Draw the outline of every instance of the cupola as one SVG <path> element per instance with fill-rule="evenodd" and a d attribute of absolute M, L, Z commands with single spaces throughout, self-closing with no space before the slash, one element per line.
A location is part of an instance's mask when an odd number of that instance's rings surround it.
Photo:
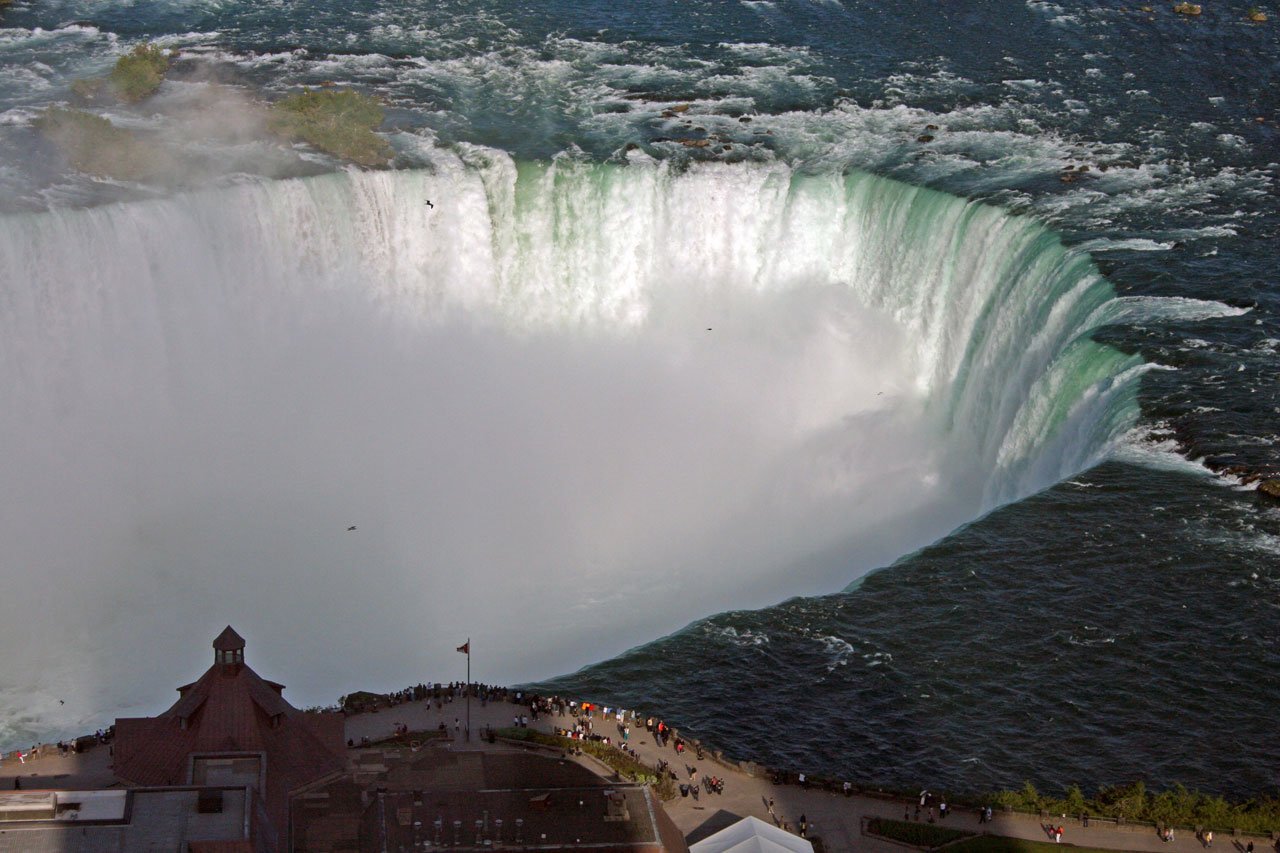
<path fill-rule="evenodd" d="M 245 646 L 245 641 L 229 624 L 212 643 L 215 654 L 215 664 L 228 668 L 238 667 L 244 663 L 243 651 Z"/>

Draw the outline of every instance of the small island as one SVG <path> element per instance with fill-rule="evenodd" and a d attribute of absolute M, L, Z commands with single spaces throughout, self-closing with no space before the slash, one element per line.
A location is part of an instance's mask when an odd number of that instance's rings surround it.
<path fill-rule="evenodd" d="M 271 105 L 268 127 L 273 133 L 288 140 L 304 142 L 320 150 L 364 166 L 385 166 L 394 154 L 390 145 L 373 131 L 383 122 L 384 112 L 377 98 L 350 90 L 323 89 L 319 90 L 304 89 L 302 93 L 288 97 Z"/>

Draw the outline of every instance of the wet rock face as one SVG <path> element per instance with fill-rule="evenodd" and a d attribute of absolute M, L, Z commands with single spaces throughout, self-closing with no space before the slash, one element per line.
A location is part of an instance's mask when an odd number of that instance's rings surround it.
<path fill-rule="evenodd" d="M 1275 500 L 1280 500 L 1280 478 L 1270 478 L 1259 483 L 1258 488 L 1258 493 Z"/>

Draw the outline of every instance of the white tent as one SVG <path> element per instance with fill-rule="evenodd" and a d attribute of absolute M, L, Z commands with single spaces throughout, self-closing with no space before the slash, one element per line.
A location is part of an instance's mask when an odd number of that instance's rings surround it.
<path fill-rule="evenodd" d="M 754 817 L 747 817 L 726 828 L 690 846 L 690 853 L 813 853 L 813 847 L 810 842 Z"/>

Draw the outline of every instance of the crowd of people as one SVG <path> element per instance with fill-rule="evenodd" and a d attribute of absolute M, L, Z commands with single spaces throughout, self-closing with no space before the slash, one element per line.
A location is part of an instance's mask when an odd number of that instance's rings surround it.
<path fill-rule="evenodd" d="M 28 749 L 18 749 L 0 754 L 0 763 L 16 761 L 20 764 L 25 764 L 27 760 L 56 754 L 65 756 L 71 753 L 80 753 L 91 747 L 102 744 L 111 744 L 116 726 L 112 725 L 106 729 L 99 729 L 92 735 L 86 735 L 69 740 L 62 740 L 52 743 L 43 743 L 34 744 Z"/>

